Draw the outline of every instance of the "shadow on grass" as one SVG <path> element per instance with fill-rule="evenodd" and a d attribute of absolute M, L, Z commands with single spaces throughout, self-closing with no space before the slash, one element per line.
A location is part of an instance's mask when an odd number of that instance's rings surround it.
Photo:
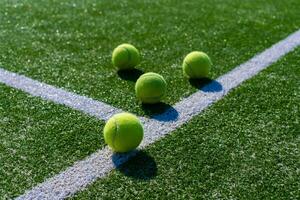
<path fill-rule="evenodd" d="M 120 78 L 124 80 L 135 82 L 136 82 L 139 77 L 144 73 L 142 70 L 138 69 L 131 69 L 129 70 L 119 70 L 117 73 Z"/>
<path fill-rule="evenodd" d="M 204 78 L 200 79 L 189 79 L 190 84 L 194 87 L 202 91 L 207 92 L 217 92 L 222 91 L 223 87 L 222 86 L 218 81 L 207 78 Z"/>
<path fill-rule="evenodd" d="M 178 117 L 178 113 L 171 105 L 161 102 L 160 103 L 152 104 L 142 104 L 142 108 L 145 114 L 156 120 L 161 121 L 173 121 L 177 119 Z"/>
<path fill-rule="evenodd" d="M 136 179 L 147 181 L 153 178 L 157 175 L 157 166 L 155 160 L 147 153 L 141 150 L 135 150 L 128 153 L 125 153 L 121 154 L 117 153 L 113 154 L 112 160 L 117 170 L 126 176 Z M 124 162 L 124 159 L 128 161 Z M 123 158 L 123 163 L 122 161 Z M 124 164 L 119 164 L 122 163 Z M 128 159 L 129 156 L 129 160 Z"/>

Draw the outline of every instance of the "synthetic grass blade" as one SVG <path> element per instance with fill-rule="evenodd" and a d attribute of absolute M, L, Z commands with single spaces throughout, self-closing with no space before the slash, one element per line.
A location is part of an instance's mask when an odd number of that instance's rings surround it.
<path fill-rule="evenodd" d="M 34 96 L 40 97 L 46 100 L 49 100 L 59 104 L 62 104 L 72 108 L 83 112 L 101 119 L 106 120 L 116 113 L 122 112 L 121 110 L 109 105 L 99 101 L 96 101 L 90 98 L 83 96 L 78 95 L 74 93 L 66 91 L 62 89 L 43 83 L 37 81 L 29 78 L 0 68 L 0 82 L 5 84 L 9 86 L 26 92 Z"/>
<path fill-rule="evenodd" d="M 298 46 L 300 45 L 300 30 L 297 31 L 263 52 L 254 57 L 247 62 L 241 65 L 207 85 L 199 91 L 178 103 L 163 114 L 155 116 L 151 119 L 141 118 L 145 124 L 145 137 L 141 147 L 143 148 L 168 134 L 192 118 L 213 103 L 219 100 L 240 84 L 255 75 L 275 62 Z M 63 172 L 39 185 L 18 198 L 19 199 L 61 199 L 70 196 L 94 181 L 98 178 L 103 177 L 111 170 L 125 162 L 131 157 L 135 155 L 136 151 L 121 155 L 112 155 L 112 152 L 106 148 L 95 153 L 84 160 L 78 162 Z"/>

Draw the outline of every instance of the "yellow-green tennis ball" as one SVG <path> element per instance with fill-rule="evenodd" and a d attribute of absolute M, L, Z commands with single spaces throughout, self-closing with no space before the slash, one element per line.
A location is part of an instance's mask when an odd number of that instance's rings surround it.
<path fill-rule="evenodd" d="M 141 142 L 143 138 L 143 127 L 141 123 L 138 118 L 134 115 L 129 113 L 118 113 L 120 114 L 116 114 L 109 119 L 106 124 L 103 132 L 105 141 L 114 152 L 118 152 L 122 153 L 130 151 L 138 147 Z"/>
<path fill-rule="evenodd" d="M 140 63 L 140 54 L 139 52 L 133 45 L 129 44 L 122 44 L 120 45 L 114 49 L 112 56 L 112 62 L 114 66 L 121 70 L 132 69 Z"/>
<path fill-rule="evenodd" d="M 141 76 L 140 76 L 135 85 L 136 97 L 144 103 L 152 104 L 160 102 L 166 91 L 167 84 L 163 77 L 157 73 L 149 72 L 150 73 L 146 73 Z"/>
<path fill-rule="evenodd" d="M 212 63 L 208 55 L 203 52 L 198 51 L 194 51 L 194 52 L 189 53 L 185 58 L 182 65 L 183 69 L 183 73 L 190 78 L 203 78 L 208 77 L 211 67 Z"/>

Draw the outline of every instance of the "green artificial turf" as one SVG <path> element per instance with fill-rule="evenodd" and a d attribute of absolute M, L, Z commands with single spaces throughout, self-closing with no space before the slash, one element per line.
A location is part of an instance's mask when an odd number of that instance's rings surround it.
<path fill-rule="evenodd" d="M 233 91 L 226 97 L 212 106 L 170 135 L 152 145 L 119 169 L 104 179 L 97 181 L 85 190 L 77 195 L 73 199 L 300 199 L 300 153 L 299 114 L 300 84 L 299 80 L 300 74 L 300 48 L 254 78 L 248 81 Z"/>
<path fill-rule="evenodd" d="M 0 1 L 0 65 L 5 68 L 47 83 L 98 99 L 128 111 L 135 112 L 139 114 L 151 114 L 153 110 L 141 106 L 136 100 L 134 92 L 134 82 L 141 73 L 151 71 L 159 73 L 164 76 L 168 84 L 168 90 L 165 100 L 165 104 L 173 104 L 197 90 L 182 75 L 181 63 L 185 55 L 194 50 L 202 50 L 209 54 L 214 64 L 210 77 L 215 78 L 221 75 L 300 28 L 300 20 L 299 16 L 300 4 L 299 0 L 284 1 L 280 0 L 214 0 L 210 1 L 202 0 L 183 1 L 179 0 L 164 0 L 106 1 L 90 0 L 86 1 L 76 0 L 72 1 L 62 0 L 34 0 L 10 1 Z M 143 60 L 137 71 L 117 74 L 111 63 L 111 53 L 114 47 L 125 42 L 132 43 L 141 51 Z"/>
<path fill-rule="evenodd" d="M 103 122 L 91 117 L 86 116 L 78 112 L 59 105 L 55 105 L 51 103 L 41 100 L 38 98 L 29 96 L 19 91 L 0 85 L 0 178 L 0 199 L 10 199 L 19 195 L 46 179 L 55 175 L 67 167 L 72 165 L 75 161 L 80 160 L 91 154 L 104 146 L 102 134 Z"/>

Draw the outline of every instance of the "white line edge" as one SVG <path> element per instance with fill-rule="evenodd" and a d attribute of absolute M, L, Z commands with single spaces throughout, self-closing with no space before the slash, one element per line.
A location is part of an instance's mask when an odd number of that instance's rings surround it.
<path fill-rule="evenodd" d="M 173 131 L 177 128 L 191 119 L 213 103 L 221 99 L 233 89 L 260 72 L 300 45 L 300 30 L 299 30 L 282 40 L 226 74 L 213 81 L 197 92 L 184 99 L 162 114 L 155 116 L 151 119 L 140 117 L 144 124 L 145 132 L 145 136 L 140 148 L 142 149 Z M 77 162 L 72 166 L 55 176 L 38 185 L 17 198 L 18 200 L 37 199 L 63 199 L 72 195 L 81 190 L 99 178 L 103 178 L 112 170 L 117 166 L 119 166 L 135 155 L 136 151 L 131 152 L 127 154 L 121 154 L 115 155 L 106 147 L 89 156 L 85 159 Z M 27 92 L 35 96 L 41 96 L 46 99 L 61 103 L 89 114 L 100 117 L 102 119 L 106 119 L 114 113 L 121 111 L 97 101 L 93 100 L 92 105 L 97 105 L 91 109 L 89 103 L 79 107 L 73 105 L 71 96 L 74 94 L 68 92 L 68 97 L 63 100 L 59 99 L 59 95 L 54 97 L 50 95 L 45 97 L 43 92 L 38 89 L 38 93 L 32 92 L 36 85 L 42 83 L 35 82 L 30 90 L 14 83 L 9 82 L 9 85 Z M 105 111 L 100 115 L 101 111 L 94 112 L 93 110 L 104 105 Z M 3 82 L 3 73 L 7 71 L 0 70 L 0 82 Z M 76 94 L 76 100 L 82 105 L 80 101 L 82 97 Z M 53 90 L 52 86 L 47 85 L 47 89 Z M 58 89 L 61 93 L 66 94 L 64 90 Z M 30 80 L 24 76 L 23 79 Z M 57 92 L 57 87 L 53 92 Z"/>

